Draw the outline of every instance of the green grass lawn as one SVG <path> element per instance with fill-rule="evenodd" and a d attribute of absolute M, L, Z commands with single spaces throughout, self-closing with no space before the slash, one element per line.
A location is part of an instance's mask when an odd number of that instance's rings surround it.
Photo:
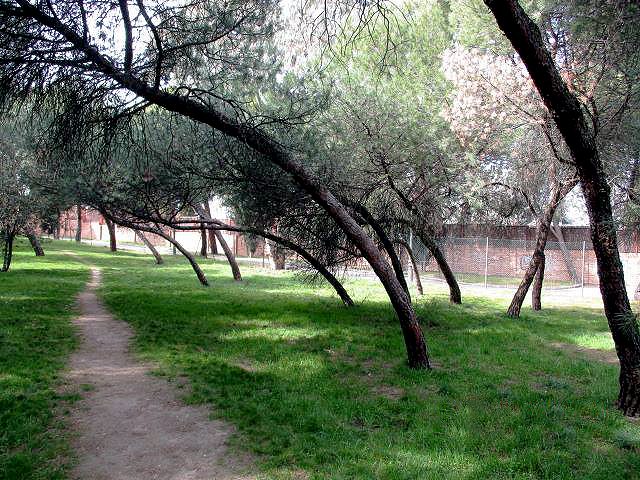
<path fill-rule="evenodd" d="M 612 407 L 617 391 L 617 369 L 550 346 L 554 342 L 612 349 L 606 322 L 599 311 L 581 308 L 547 309 L 539 314 L 524 308 L 522 318 L 514 321 L 503 314 L 507 304 L 494 300 L 466 298 L 463 306 L 450 306 L 444 289 L 415 300 L 436 367 L 432 372 L 408 370 L 399 326 L 380 287 L 369 281 L 351 281 L 346 286 L 359 305 L 347 310 L 329 288 L 303 285 L 292 273 L 275 273 L 243 265 L 243 283 L 233 283 L 228 267 L 220 262 L 202 262 L 212 287 L 200 287 L 188 264 L 180 258 L 166 258 L 166 265 L 156 266 L 150 257 L 132 253 L 109 254 L 104 248 L 76 247 L 69 241 L 48 245 L 49 250 L 74 249 L 84 260 L 103 268 L 103 286 L 100 293 L 113 313 L 135 327 L 135 349 L 144 358 L 158 362 L 159 372 L 171 382 L 184 375 L 193 384 L 186 401 L 209 404 L 213 415 L 237 425 L 236 447 L 254 452 L 265 478 L 358 479 L 445 479 L 640 478 L 640 424 L 627 421 Z M 0 278 L 3 294 L 9 286 L 16 298 L 35 295 L 23 269 L 54 285 L 59 272 L 66 272 L 69 288 L 58 288 L 50 311 L 58 325 L 55 335 L 46 337 L 53 355 L 38 358 L 40 328 L 27 328 L 20 321 L 20 310 L 2 298 L 0 314 L 5 325 L 4 311 L 15 312 L 10 326 L 20 332 L 18 342 L 40 360 L 24 360 L 26 374 L 47 371 L 41 389 L 49 395 L 56 368 L 73 343 L 68 321 L 66 306 L 86 271 L 74 261 L 49 254 L 45 263 L 18 252 L 13 279 Z M 10 410 L 7 419 L 22 428 L 29 417 Z M 38 416 L 50 418 L 51 401 L 38 403 Z M 12 455 L 20 442 L 3 440 Z M 48 316 L 39 320 L 44 326 L 54 321 Z M 56 478 L 45 474 L 33 478 Z"/>
<path fill-rule="evenodd" d="M 76 343 L 70 323 L 75 296 L 87 280 L 87 268 L 75 262 L 70 262 L 59 253 L 48 251 L 45 257 L 37 258 L 27 250 L 25 242 L 19 241 L 11 271 L 0 275 L 0 479 L 54 479 L 65 478 L 66 465 L 71 457 L 59 417 L 55 415 L 71 399 L 56 392 L 59 372 L 64 365 L 67 356 Z"/>

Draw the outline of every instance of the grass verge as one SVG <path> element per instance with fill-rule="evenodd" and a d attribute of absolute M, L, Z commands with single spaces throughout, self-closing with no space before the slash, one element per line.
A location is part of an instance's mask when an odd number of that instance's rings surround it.
<path fill-rule="evenodd" d="M 26 242 L 20 241 L 17 246 L 13 264 L 10 272 L 0 274 L 0 479 L 64 479 L 70 456 L 61 421 L 56 415 L 56 409 L 68 399 L 56 392 L 58 375 L 76 342 L 70 320 L 73 316 L 75 296 L 85 283 L 87 276 L 86 268 L 71 261 L 60 253 L 48 251 L 45 257 L 36 257 L 28 250 Z"/>

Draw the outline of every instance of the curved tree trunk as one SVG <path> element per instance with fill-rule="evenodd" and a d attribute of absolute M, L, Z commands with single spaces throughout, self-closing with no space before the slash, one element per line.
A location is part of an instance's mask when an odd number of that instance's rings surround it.
<path fill-rule="evenodd" d="M 212 106 L 153 86 L 115 63 L 81 35 L 58 18 L 47 13 L 37 5 L 21 2 L 20 11 L 22 17 L 33 20 L 56 32 L 77 50 L 83 52 L 86 61 L 91 63 L 100 74 L 116 82 L 124 88 L 143 99 L 162 108 L 211 127 L 230 137 L 236 138 L 288 174 L 336 223 L 369 263 L 383 285 L 398 316 L 406 347 L 409 365 L 413 368 L 429 368 L 429 358 L 423 334 L 411 302 L 391 267 L 380 252 L 372 239 L 355 220 L 329 189 L 307 170 L 295 156 L 264 131 L 241 121 Z"/>
<path fill-rule="evenodd" d="M 166 234 L 162 229 L 145 226 L 136 225 L 123 219 L 118 218 L 117 220 L 120 225 L 136 230 L 143 230 L 160 236 L 170 243 L 176 249 L 186 257 L 195 273 L 200 283 L 204 286 L 209 286 L 206 276 L 195 259 L 194 256 L 170 235 Z M 109 216 L 113 220 L 112 217 Z"/>
<path fill-rule="evenodd" d="M 192 254 L 186 249 L 170 235 L 168 235 L 160 229 L 155 230 L 147 230 L 157 234 L 169 242 L 179 251 L 186 257 L 195 272 L 198 279 L 203 286 L 209 286 L 207 278 Z"/>
<path fill-rule="evenodd" d="M 373 216 L 364 205 L 358 204 L 351 204 L 354 209 L 363 217 L 364 221 L 372 227 L 384 249 L 388 255 L 397 278 L 399 282 L 409 297 L 410 299 L 410 294 L 408 286 L 405 279 L 401 261 L 398 257 L 394 248 L 393 243 L 377 220 Z"/>
<path fill-rule="evenodd" d="M 232 271 L 232 274 L 235 281 L 241 281 L 242 279 L 241 273 L 238 264 L 234 255 L 220 231 L 214 230 L 213 232 L 215 237 L 220 244 L 223 250 Z M 213 220 L 205 208 L 197 203 L 194 207 L 201 219 L 209 222 Z M 208 208 L 208 202 L 204 205 Z"/>
<path fill-rule="evenodd" d="M 234 255 L 223 236 L 219 231 L 214 231 L 215 236 L 218 242 L 221 246 L 223 250 L 232 271 L 232 274 L 235 281 L 241 281 L 242 279 L 241 273 L 238 264 Z"/>
<path fill-rule="evenodd" d="M 15 236 L 14 232 L 6 231 L 2 232 L 3 240 L 3 262 L 2 267 L 0 270 L 2 272 L 7 272 L 10 268 L 12 259 L 13 249 L 13 244 Z"/>
<path fill-rule="evenodd" d="M 514 317 L 519 317 L 524 300 L 538 269 L 540 263 L 544 257 L 544 253 L 552 220 L 558 206 L 560 202 L 577 183 L 576 179 L 572 179 L 563 185 L 554 184 L 544 214 L 538 218 L 536 243 L 533 254 L 526 271 L 507 311 L 507 315 Z"/>
<path fill-rule="evenodd" d="M 286 248 L 290 249 L 302 257 L 326 279 L 334 288 L 336 292 L 346 306 L 354 306 L 353 301 L 339 280 L 320 262 L 307 251 L 298 245 L 284 238 L 269 232 L 251 228 L 228 225 L 224 225 L 219 222 L 215 222 L 220 226 L 211 229 L 232 231 L 244 233 L 250 233 L 275 242 Z"/>
<path fill-rule="evenodd" d="M 419 270 L 413 251 L 413 250 L 407 242 L 401 239 L 399 239 L 394 242 L 404 247 L 408 255 L 413 268 L 414 276 L 416 280 L 416 287 L 419 295 L 423 295 L 423 287 L 421 281 Z"/>
<path fill-rule="evenodd" d="M 511 317 L 519 317 L 525 298 L 538 269 L 540 263 L 544 255 L 544 250 L 547 240 L 548 228 L 544 229 L 539 224 L 536 245 L 531 259 L 520 284 L 513 297 L 510 306 L 508 307 L 507 314 Z"/>
<path fill-rule="evenodd" d="M 299 162 L 276 142 L 259 130 L 240 125 L 223 114 L 185 98 L 162 91 L 155 91 L 139 80 L 128 76 L 126 79 L 98 54 L 91 53 L 91 60 L 103 64 L 108 75 L 112 75 L 131 91 L 167 110 L 181 114 L 217 129 L 226 134 L 239 139 L 249 147 L 265 156 L 272 163 L 288 173 L 291 177 L 336 223 L 343 231 L 347 237 L 360 251 L 381 281 L 398 317 L 406 347 L 409 366 L 413 368 L 430 368 L 429 357 L 422 330 L 410 300 L 389 264 L 384 258 L 373 240 L 355 220 L 329 189 L 321 183 Z M 47 18 L 43 20 L 57 25 L 54 19 Z M 74 42 L 82 42 L 82 38 L 74 38 Z"/>
<path fill-rule="evenodd" d="M 155 259 L 157 265 L 163 264 L 163 259 L 155 247 L 148 239 L 145 234 L 141 231 L 136 229 L 135 231 L 136 233 L 153 255 Z"/>
<path fill-rule="evenodd" d="M 107 226 L 109 237 L 109 244 L 111 252 L 117 252 L 117 244 L 115 223 L 104 209 L 100 208 L 98 210 L 102 216 Z"/>
<path fill-rule="evenodd" d="M 78 204 L 76 207 L 76 212 L 77 226 L 75 234 L 75 241 L 77 242 L 81 242 L 82 234 L 82 210 L 81 205 Z"/>
<path fill-rule="evenodd" d="M 26 235 L 33 249 L 36 256 L 44 256 L 45 254 L 41 244 L 40 240 L 34 231 L 30 231 Z"/>
<path fill-rule="evenodd" d="M 454 304 L 461 304 L 461 292 L 455 276 L 448 263 L 444 254 L 434 239 L 429 235 L 423 232 L 418 229 L 414 229 L 421 240 L 428 249 L 435 260 L 449 287 L 450 298 L 450 302 Z"/>
<path fill-rule="evenodd" d="M 432 241 L 428 247 L 432 255 L 436 261 L 449 287 L 450 295 L 450 302 L 456 304 L 462 304 L 461 296 L 461 292 L 456 278 L 447 261 L 445 256 L 435 241 Z"/>
<path fill-rule="evenodd" d="M 588 124 L 578 99 L 569 91 L 544 43 L 540 29 L 527 15 L 516 0 L 485 0 L 485 4 L 490 8 L 499 26 L 519 54 L 543 100 L 550 112 L 570 151 L 577 169 L 590 221 L 592 242 L 597 261 L 599 284 L 605 311 L 620 363 L 620 389 L 616 405 L 626 416 L 640 416 L 640 333 L 636 316 L 632 312 L 626 289 L 624 274 L 620 258 L 607 178 L 597 147 L 594 134 Z"/>
<path fill-rule="evenodd" d="M 545 255 L 543 251 L 540 259 L 536 273 L 533 286 L 532 293 L 532 309 L 535 311 L 540 311 L 542 307 L 541 302 L 541 296 L 545 270 Z"/>

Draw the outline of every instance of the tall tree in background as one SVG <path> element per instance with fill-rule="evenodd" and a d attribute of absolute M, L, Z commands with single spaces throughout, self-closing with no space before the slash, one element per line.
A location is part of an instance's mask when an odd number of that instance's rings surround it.
<path fill-rule="evenodd" d="M 515 57 L 513 52 L 496 52 L 478 43 L 482 40 L 474 38 L 469 46 L 458 44 L 445 53 L 443 64 L 446 76 L 454 84 L 451 99 L 444 109 L 444 114 L 467 152 L 475 152 L 476 167 L 469 170 L 465 183 L 470 203 L 475 203 L 475 218 L 483 218 L 492 223 L 514 222 L 518 224 L 527 224 L 533 221 L 536 225 L 536 239 L 532 254 L 520 284 L 507 311 L 509 316 L 517 318 L 534 278 L 538 279 L 531 299 L 535 309 L 540 310 L 545 249 L 552 222 L 560 203 L 570 192 L 577 183 L 576 174 L 563 141 L 523 65 Z M 572 267 L 570 255 L 562 252 L 569 271 Z"/>
<path fill-rule="evenodd" d="M 441 71 L 441 56 L 450 44 L 452 38 L 445 8 L 438 2 L 425 2 L 410 10 L 411 20 L 393 28 L 394 48 L 380 65 L 380 54 L 390 33 L 381 26 L 368 37 L 353 40 L 342 47 L 329 71 L 334 84 L 330 106 L 313 124 L 321 133 L 334 168 L 334 190 L 340 193 L 343 202 L 353 206 L 362 219 L 373 231 L 385 253 L 390 257 L 398 278 L 404 283 L 404 275 L 391 237 L 407 237 L 411 229 L 427 248 L 448 285 L 451 303 L 461 303 L 461 292 L 454 273 L 437 239 L 445 223 L 459 220 L 460 172 L 465 170 L 466 161 L 446 121 L 440 114 L 443 99 L 450 88 Z M 413 45 L 423 45 L 419 52 Z"/>
<path fill-rule="evenodd" d="M 620 389 L 617 404 L 624 414 L 631 416 L 640 416 L 640 334 L 636 317 L 630 308 L 618 247 L 616 230 L 611 203 L 611 191 L 597 145 L 594 124 L 590 126 L 578 98 L 567 86 L 545 44 L 540 30 L 516 0 L 484 0 L 502 30 L 522 59 L 545 104 L 551 113 L 570 151 L 577 169 L 590 221 L 592 242 L 597 261 L 600 287 L 606 315 L 613 338 L 620 363 Z M 625 2 L 610 7 L 635 8 Z"/>

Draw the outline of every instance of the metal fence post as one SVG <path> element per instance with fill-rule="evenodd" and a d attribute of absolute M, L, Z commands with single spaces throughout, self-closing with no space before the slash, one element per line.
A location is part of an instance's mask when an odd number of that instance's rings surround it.
<path fill-rule="evenodd" d="M 587 242 L 583 241 L 582 250 L 582 261 L 581 282 L 581 294 L 583 298 L 584 296 L 584 288 L 585 268 L 585 257 L 586 243 Z"/>
<path fill-rule="evenodd" d="M 486 237 L 485 259 L 484 280 L 485 288 L 488 288 L 488 257 L 489 241 L 489 237 Z"/>

